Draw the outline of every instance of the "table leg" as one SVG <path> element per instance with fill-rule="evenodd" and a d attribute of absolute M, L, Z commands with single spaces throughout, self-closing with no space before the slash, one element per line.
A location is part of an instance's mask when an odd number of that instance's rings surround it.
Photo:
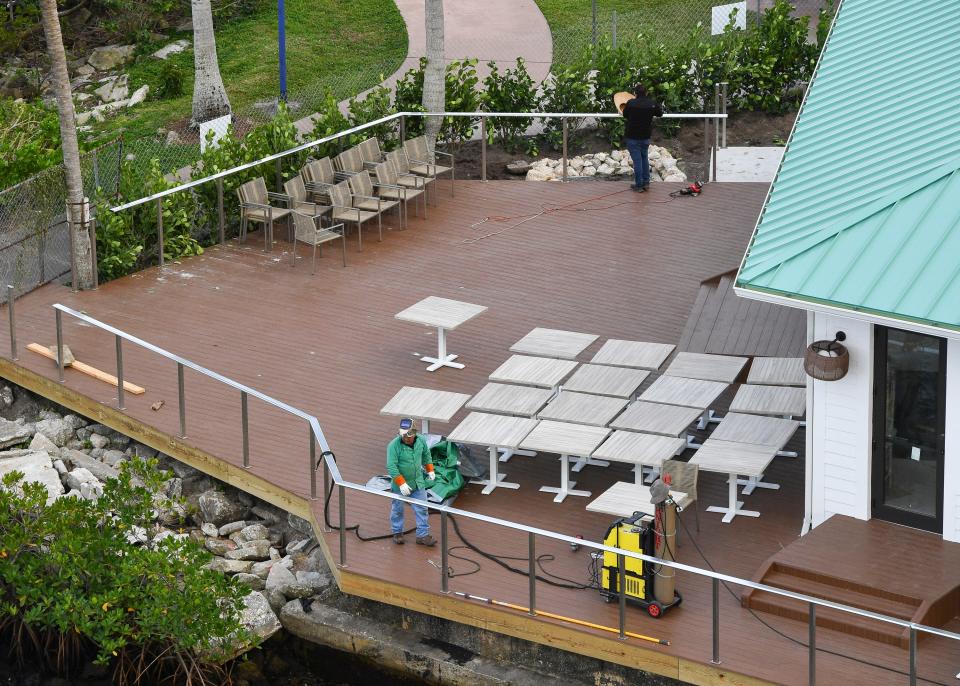
<path fill-rule="evenodd" d="M 422 431 L 421 433 L 425 434 L 429 434 L 429 419 L 425 418 L 421 420 L 422 427 Z"/>
<path fill-rule="evenodd" d="M 722 417 L 718 417 L 713 410 L 705 410 L 698 421 L 697 428 L 699 430 L 705 429 L 709 423 L 719 423 L 722 419 Z"/>
<path fill-rule="evenodd" d="M 469 483 L 485 485 L 481 493 L 485 495 L 492 493 L 496 488 L 501 487 L 511 489 L 519 489 L 519 484 L 502 481 L 506 476 L 506 474 L 498 472 L 498 450 L 497 446 L 491 446 L 488 448 L 489 456 L 489 470 L 488 479 L 472 479 Z"/>
<path fill-rule="evenodd" d="M 697 443 L 694 436 L 687 432 L 686 439 L 686 445 L 678 450 L 677 455 L 681 454 L 684 450 L 688 448 L 693 449 L 699 449 L 702 445 L 701 443 Z"/>
<path fill-rule="evenodd" d="M 763 475 L 758 476 L 760 477 L 754 476 L 746 479 L 738 478 L 736 483 L 744 487 L 742 491 L 742 495 L 750 495 L 757 487 L 772 490 L 780 490 L 780 485 L 775 483 L 763 481 Z"/>
<path fill-rule="evenodd" d="M 661 473 L 661 468 L 658 466 L 654 466 L 649 468 L 649 472 L 646 477 L 644 483 L 648 484 L 652 484 L 656 479 L 660 477 Z M 638 465 L 638 469 L 639 467 L 642 471 L 642 467 Z"/>
<path fill-rule="evenodd" d="M 561 455 L 561 487 L 552 487 L 544 486 L 539 489 L 541 492 L 556 493 L 554 501 L 558 503 L 563 501 L 568 495 L 584 497 L 591 497 L 591 491 L 576 490 L 572 490 L 576 483 L 569 480 L 569 462 L 570 456 L 566 455 Z"/>
<path fill-rule="evenodd" d="M 421 357 L 421 361 L 432 363 L 428 366 L 427 371 L 434 371 L 445 366 L 459 369 L 463 369 L 464 365 L 453 361 L 459 356 L 454 354 L 448 354 L 446 350 L 445 328 L 438 327 L 438 355 L 436 358 L 428 356 Z"/>
<path fill-rule="evenodd" d="M 752 517 L 759 517 L 760 513 L 757 511 L 741 510 L 742 502 L 737 500 L 737 491 L 738 483 L 737 474 L 731 473 L 728 483 L 728 507 L 712 506 L 707 507 L 707 512 L 714 512 L 723 513 L 722 523 L 727 523 L 731 522 L 735 516 L 740 515 Z"/>
<path fill-rule="evenodd" d="M 536 451 L 525 450 L 509 448 L 500 448 L 500 453 L 499 462 L 508 462 L 511 457 L 515 455 L 526 456 L 532 457 L 537 455 Z"/>
<path fill-rule="evenodd" d="M 607 467 L 610 463 L 608 461 L 590 457 L 578 457 L 576 461 L 572 467 L 572 471 L 579 473 L 586 465 Z"/>

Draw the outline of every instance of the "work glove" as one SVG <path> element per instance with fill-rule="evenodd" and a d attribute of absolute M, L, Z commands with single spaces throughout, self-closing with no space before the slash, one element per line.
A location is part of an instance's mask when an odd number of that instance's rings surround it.
<path fill-rule="evenodd" d="M 427 466 L 426 470 L 426 474 L 427 480 L 431 482 L 435 481 L 436 475 L 432 464 Z"/>
<path fill-rule="evenodd" d="M 406 483 L 404 483 L 399 486 L 401 494 L 404 496 L 410 496 L 412 492 L 411 487 Z"/>

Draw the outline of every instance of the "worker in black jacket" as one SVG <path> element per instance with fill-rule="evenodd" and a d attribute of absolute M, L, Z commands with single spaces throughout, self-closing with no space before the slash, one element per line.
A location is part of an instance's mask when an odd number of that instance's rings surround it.
<path fill-rule="evenodd" d="M 645 86 L 638 84 L 635 89 L 635 97 L 627 102 L 623 108 L 622 113 L 626 120 L 625 131 L 625 144 L 631 156 L 633 162 L 635 181 L 631 189 L 638 192 L 648 191 L 650 176 L 648 156 L 653 118 L 663 116 L 663 110 L 661 105 L 648 96 Z"/>

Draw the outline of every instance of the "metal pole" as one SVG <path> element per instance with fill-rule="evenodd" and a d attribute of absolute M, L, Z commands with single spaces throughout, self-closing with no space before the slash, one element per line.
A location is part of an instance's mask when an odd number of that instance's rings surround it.
<path fill-rule="evenodd" d="M 704 160 L 707 179 L 709 182 L 710 166 L 711 162 L 710 157 L 709 132 L 709 119 L 704 117 L 704 136 L 705 156 Z"/>
<path fill-rule="evenodd" d="M 487 144 L 486 117 L 481 117 L 481 181 L 487 181 L 487 165 L 486 161 L 487 155 Z"/>
<path fill-rule="evenodd" d="M 121 336 L 117 335 L 115 337 L 116 349 L 117 375 L 118 409 L 124 410 L 124 389 L 123 372 L 122 349 L 122 340 Z"/>
<path fill-rule="evenodd" d="M 339 508 L 339 528 L 340 560 L 339 567 L 346 567 L 346 539 L 345 516 L 345 488 L 342 484 L 338 486 Z"/>
<path fill-rule="evenodd" d="M 282 179 L 282 167 L 281 163 L 282 161 L 279 157 L 275 162 L 275 178 L 276 192 L 281 193 L 283 192 Z"/>
<path fill-rule="evenodd" d="M 722 114 L 726 115 L 728 108 L 728 82 L 721 82 L 722 92 L 721 98 Z M 727 118 L 725 117 L 721 122 L 721 147 L 725 149 L 727 148 L 727 139 L 726 135 L 727 127 Z"/>
<path fill-rule="evenodd" d="M 591 4 L 592 6 L 592 36 L 591 40 L 592 52 L 592 57 L 595 59 L 596 46 L 597 42 L 597 0 L 592 0 Z"/>
<path fill-rule="evenodd" d="M 448 567 L 448 513 L 445 511 L 441 511 L 441 589 L 444 594 L 449 592 L 447 571 Z"/>
<path fill-rule="evenodd" d="M 401 146 L 405 139 L 405 115 L 399 118 L 399 134 Z"/>
<path fill-rule="evenodd" d="M 94 182 L 94 188 L 100 188 L 101 186 L 99 171 L 99 167 L 98 158 L 99 160 L 98 150 L 94 150 L 92 154 L 92 163 Z"/>
<path fill-rule="evenodd" d="M 324 532 L 329 532 L 330 530 L 327 524 L 327 519 L 326 515 L 328 511 L 329 502 L 328 501 L 329 495 L 331 494 L 330 483 L 329 466 L 327 460 L 327 456 L 322 456 L 323 468 L 323 478 L 324 510 L 324 518 L 322 524 Z"/>
<path fill-rule="evenodd" d="M 164 266 L 164 240 L 163 217 L 162 198 L 157 198 L 157 222 L 158 220 L 157 234 L 159 258 L 159 267 L 161 270 Z"/>
<path fill-rule="evenodd" d="M 217 196 L 218 216 L 219 236 L 220 244 L 225 245 L 225 223 L 224 206 L 223 183 L 222 177 L 217 179 Z"/>
<path fill-rule="evenodd" d="M 565 116 L 562 120 L 562 181 L 567 181 L 568 177 L 568 120 Z"/>
<path fill-rule="evenodd" d="M 712 582 L 712 664 L 720 664 L 720 636 L 719 613 L 719 580 L 713 577 Z"/>
<path fill-rule="evenodd" d="M 97 251 L 96 218 L 90 218 L 88 223 L 91 248 L 92 266 L 93 290 L 98 289 L 99 284 Z"/>
<path fill-rule="evenodd" d="M 73 208 L 71 204 L 67 202 L 66 209 L 66 218 L 69 236 L 69 241 L 71 272 L 71 288 L 75 293 L 78 289 L 75 237 L 74 231 L 73 212 Z M 41 258 L 41 265 L 43 264 Z"/>
<path fill-rule="evenodd" d="M 625 584 L 626 580 L 625 573 L 625 559 L 622 554 L 618 554 L 618 580 L 619 602 L 619 637 L 622 641 L 626 639 L 625 627 L 626 605 L 626 597 Z"/>
<path fill-rule="evenodd" d="M 65 381 L 63 359 L 63 346 L 62 323 L 62 312 L 58 309 L 55 310 L 56 328 L 57 350 L 58 378 L 59 382 L 63 383 Z"/>
<path fill-rule="evenodd" d="M 278 46 L 280 89 L 280 100 L 286 103 L 287 97 L 287 80 L 286 57 L 285 34 L 285 5 L 284 0 L 278 0 Z"/>
<path fill-rule="evenodd" d="M 612 48 L 615 49 L 617 48 L 617 11 L 613 9 L 612 16 Z"/>
<path fill-rule="evenodd" d="M 909 635 L 909 682 L 910 686 L 916 686 L 917 682 L 917 633 L 915 628 L 911 627 Z"/>
<path fill-rule="evenodd" d="M 241 404 L 242 426 L 242 442 L 243 464 L 243 468 L 249 468 L 249 446 L 248 423 L 248 397 L 246 391 L 241 391 Z"/>
<path fill-rule="evenodd" d="M 11 356 L 14 361 L 18 360 L 17 345 L 14 308 L 15 306 L 15 299 L 14 286 L 7 284 L 7 301 L 8 307 L 9 325 L 11 352 Z"/>
<path fill-rule="evenodd" d="M 311 500 L 317 500 L 316 489 L 316 472 L 318 465 L 316 461 L 316 443 L 312 426 L 308 421 L 309 443 L 310 475 L 311 483 Z"/>
<path fill-rule="evenodd" d="M 714 83 L 714 113 L 719 115 L 720 109 L 720 83 Z M 714 145 L 715 147 L 719 138 L 719 127 L 720 125 L 719 118 L 714 118 Z"/>
<path fill-rule="evenodd" d="M 528 614 L 532 615 L 536 615 L 536 577 L 535 560 L 536 556 L 535 547 L 535 534 L 532 532 L 528 532 L 528 558 L 529 570 L 528 574 L 529 590 Z"/>
<path fill-rule="evenodd" d="M 184 372 L 184 364 L 177 362 L 178 386 L 178 400 L 180 424 L 180 437 L 186 437 L 186 418 L 185 395 Z"/>
<path fill-rule="evenodd" d="M 809 686 L 815 686 L 816 680 L 816 605 L 812 602 L 808 604 L 809 609 L 808 613 L 809 617 L 808 636 L 808 680 Z"/>

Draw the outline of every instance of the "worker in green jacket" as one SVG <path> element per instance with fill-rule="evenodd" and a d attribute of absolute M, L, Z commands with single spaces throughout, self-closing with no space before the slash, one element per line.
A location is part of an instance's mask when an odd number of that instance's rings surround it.
<path fill-rule="evenodd" d="M 427 485 L 435 480 L 434 467 L 429 449 L 424 439 L 419 436 L 413 420 L 405 418 L 400 421 L 399 434 L 387 445 L 387 468 L 391 481 L 392 491 L 411 498 L 427 501 L 426 491 Z M 430 534 L 427 507 L 412 504 L 416 522 L 416 543 L 430 547 L 437 542 Z M 403 544 L 404 517 L 403 502 L 399 500 L 392 500 L 390 518 L 394 544 Z"/>

